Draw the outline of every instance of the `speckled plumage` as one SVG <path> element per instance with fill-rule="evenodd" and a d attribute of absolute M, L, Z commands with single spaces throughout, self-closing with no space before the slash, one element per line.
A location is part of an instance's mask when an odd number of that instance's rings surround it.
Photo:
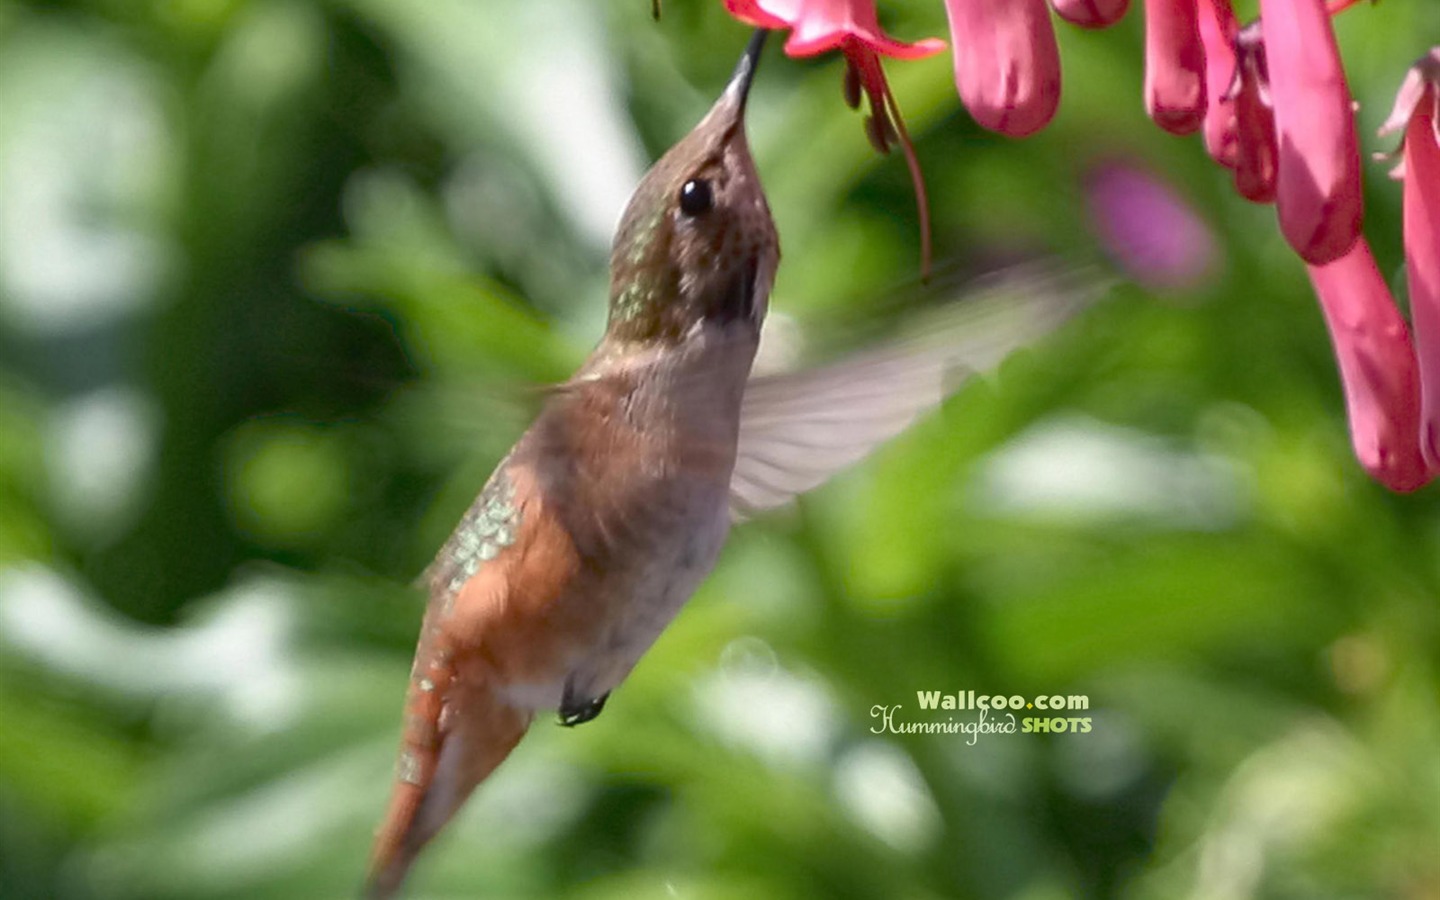
<path fill-rule="evenodd" d="M 521 520 L 520 510 L 515 506 L 515 492 L 503 462 L 462 519 L 455 531 L 439 553 L 430 573 L 423 579 L 450 602 L 462 585 L 477 572 L 482 563 L 495 558 L 502 549 L 514 543 Z"/>

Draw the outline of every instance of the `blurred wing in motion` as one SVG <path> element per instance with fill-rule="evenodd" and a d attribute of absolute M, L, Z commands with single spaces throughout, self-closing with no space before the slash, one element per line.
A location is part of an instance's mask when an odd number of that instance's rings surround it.
<path fill-rule="evenodd" d="M 860 460 L 959 388 L 971 375 L 991 369 L 1016 349 L 1044 337 L 1100 297 L 1112 282 L 1097 270 L 1028 266 L 998 274 L 923 322 L 923 332 L 820 368 L 752 377 L 742 403 L 737 456 L 730 491 L 732 520 L 741 521 L 783 505 Z"/>

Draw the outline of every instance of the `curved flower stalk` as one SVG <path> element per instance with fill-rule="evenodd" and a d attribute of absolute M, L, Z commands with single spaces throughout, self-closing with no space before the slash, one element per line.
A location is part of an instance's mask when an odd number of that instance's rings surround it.
<path fill-rule="evenodd" d="M 1432 469 L 1440 468 L 1440 47 L 1436 47 L 1413 66 L 1400 90 L 1392 113 L 1379 133 L 1388 134 L 1403 129 L 1402 160 L 1393 174 L 1403 180 L 1403 229 L 1411 316 L 1413 321 L 1421 387 L 1420 448 Z"/>

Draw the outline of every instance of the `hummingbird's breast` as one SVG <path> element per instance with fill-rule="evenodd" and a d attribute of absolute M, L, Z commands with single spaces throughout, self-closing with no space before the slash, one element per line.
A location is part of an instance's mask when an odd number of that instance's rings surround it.
<path fill-rule="evenodd" d="M 740 403 L 757 343 L 756 330 L 745 323 L 701 323 L 676 346 L 625 353 L 603 345 L 579 375 L 556 396 L 516 450 L 533 457 L 540 489 L 573 541 L 584 573 L 555 603 L 554 621 L 580 623 L 573 633 L 565 635 L 553 669 L 537 683 L 511 685 L 512 702 L 538 709 L 557 706 L 568 684 L 571 696 L 599 698 L 622 681 L 713 567 L 729 531 L 729 485 L 735 459 Z"/>

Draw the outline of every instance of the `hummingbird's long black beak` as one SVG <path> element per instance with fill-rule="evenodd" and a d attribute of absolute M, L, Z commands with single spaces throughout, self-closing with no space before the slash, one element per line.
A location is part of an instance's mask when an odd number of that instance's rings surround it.
<path fill-rule="evenodd" d="M 769 32 L 769 29 L 759 28 L 751 38 L 723 94 L 729 98 L 733 98 L 741 112 L 743 112 L 759 59 Z"/>

